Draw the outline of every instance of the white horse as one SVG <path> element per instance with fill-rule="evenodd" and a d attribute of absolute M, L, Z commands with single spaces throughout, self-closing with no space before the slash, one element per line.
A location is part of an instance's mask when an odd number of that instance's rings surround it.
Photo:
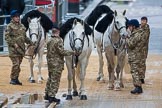
<path fill-rule="evenodd" d="M 65 57 L 66 61 L 66 65 L 68 70 L 68 93 L 66 99 L 68 100 L 72 100 L 72 79 L 73 81 L 73 96 L 77 96 L 78 95 L 76 82 L 75 81 L 75 72 L 80 80 L 81 84 L 80 85 L 80 99 L 82 100 L 86 100 L 87 98 L 85 91 L 84 80 L 85 80 L 86 70 L 88 63 L 89 59 L 92 49 L 92 39 L 87 39 L 92 37 L 86 35 L 85 33 L 84 22 L 77 22 L 77 20 L 74 20 L 72 27 L 72 29 L 65 35 L 64 40 L 64 46 L 65 50 L 75 51 L 79 53 L 79 55 L 77 56 L 67 56 Z M 77 67 L 76 71 L 75 69 L 75 66 Z M 75 65 L 74 67 L 74 63 Z"/>
<path fill-rule="evenodd" d="M 30 75 L 29 81 L 32 83 L 35 83 L 34 75 L 33 70 L 34 63 L 33 61 L 35 57 L 34 56 L 38 55 L 38 70 L 39 68 L 38 75 L 38 82 L 36 83 L 42 83 L 43 78 L 42 77 L 41 73 L 41 69 L 43 58 L 45 43 L 45 33 L 43 28 L 41 24 L 40 23 L 41 17 L 37 18 L 31 18 L 33 19 L 28 18 L 29 27 L 26 33 L 26 34 L 32 41 L 35 45 L 35 55 L 33 56 L 34 55 L 29 56 L 30 70 L 31 74 Z"/>
<path fill-rule="evenodd" d="M 104 34 L 94 30 L 94 37 L 97 48 L 97 50 L 99 57 L 99 71 L 97 79 L 99 82 L 99 80 L 103 80 L 104 82 L 103 65 L 104 65 L 102 52 L 104 49 L 107 62 L 107 66 L 109 75 L 108 88 L 109 89 L 121 90 L 119 89 L 122 87 L 124 87 L 122 79 L 123 75 L 123 67 L 124 69 L 126 51 L 125 46 L 125 39 L 121 38 L 128 35 L 127 31 L 126 30 L 126 20 L 125 15 L 126 11 L 125 11 L 122 13 L 117 13 L 117 11 L 114 12 L 114 17 L 111 24 L 110 25 L 106 30 Z M 101 20 L 103 17 L 103 16 L 99 18 L 97 22 Z M 117 75 L 116 77 L 115 75 L 115 70 Z M 117 63 L 116 60 L 116 56 L 117 58 Z M 96 22 L 95 27 L 97 24 Z"/>

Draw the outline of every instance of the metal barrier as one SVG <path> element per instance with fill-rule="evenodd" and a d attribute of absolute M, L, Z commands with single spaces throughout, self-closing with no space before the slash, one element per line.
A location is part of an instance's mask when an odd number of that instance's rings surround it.
<path fill-rule="evenodd" d="M 76 17 L 80 18 L 81 16 L 77 13 L 68 13 L 68 2 L 69 4 L 68 0 L 51 0 L 52 3 L 48 5 L 35 6 L 35 0 L 25 0 L 26 4 L 25 6 L 26 6 L 24 10 L 23 15 L 29 11 L 35 9 L 37 9 L 42 12 L 46 14 L 53 22 L 57 23 L 58 27 L 59 26 L 63 23 L 68 19 L 75 16 Z M 6 43 L 4 37 L 4 31 L 6 27 L 6 24 L 2 24 L 4 25 L 0 25 L 0 54 L 7 54 L 8 52 L 7 44 Z M 0 18 L 3 17 L 3 18 L 10 17 L 10 15 L 2 15 L 4 16 L 0 16 Z"/>
<path fill-rule="evenodd" d="M 30 4 L 26 4 L 24 11 L 22 16 L 26 14 L 25 13 L 29 12 L 30 10 L 37 9 L 44 13 L 51 19 L 52 19 L 52 9 L 54 6 L 54 0 L 52 0 L 52 3 L 48 5 L 37 6 L 33 5 L 34 4 L 30 1 L 27 1 L 31 3 Z M 0 54 L 8 54 L 8 49 L 5 39 L 4 32 L 6 28 L 7 24 L 6 25 L 5 21 L 3 25 L 0 25 Z M 4 15 L 0 16 L 0 18 L 4 18 L 7 19 L 5 18 L 10 17 L 10 15 Z"/>

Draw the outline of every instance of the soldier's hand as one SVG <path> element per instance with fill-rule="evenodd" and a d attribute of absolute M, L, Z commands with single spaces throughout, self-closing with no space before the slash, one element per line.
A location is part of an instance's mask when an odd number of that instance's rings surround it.
<path fill-rule="evenodd" d="M 81 53 L 74 51 L 74 55 L 79 56 Z"/>

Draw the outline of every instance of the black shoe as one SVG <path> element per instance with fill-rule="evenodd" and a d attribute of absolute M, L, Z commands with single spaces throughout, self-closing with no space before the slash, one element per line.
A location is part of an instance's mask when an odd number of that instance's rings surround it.
<path fill-rule="evenodd" d="M 144 79 L 140 79 L 142 84 L 146 84 L 145 83 Z"/>
<path fill-rule="evenodd" d="M 44 99 L 47 100 L 49 99 L 47 98 L 49 98 L 47 93 L 45 93 Z"/>
<path fill-rule="evenodd" d="M 58 105 L 60 103 L 60 99 L 56 99 L 58 98 L 48 96 L 49 103 L 56 102 Z"/>
<path fill-rule="evenodd" d="M 131 91 L 132 94 L 138 94 L 143 93 L 143 91 L 141 86 L 136 86 L 134 90 Z"/>
<path fill-rule="evenodd" d="M 16 79 L 11 79 L 10 84 L 15 85 L 17 85 L 17 83 Z"/>
<path fill-rule="evenodd" d="M 11 79 L 10 84 L 15 85 L 22 85 L 21 81 L 20 83 L 19 80 L 15 79 Z"/>
<path fill-rule="evenodd" d="M 21 85 L 23 84 L 19 81 L 18 76 L 16 79 L 17 85 Z"/>

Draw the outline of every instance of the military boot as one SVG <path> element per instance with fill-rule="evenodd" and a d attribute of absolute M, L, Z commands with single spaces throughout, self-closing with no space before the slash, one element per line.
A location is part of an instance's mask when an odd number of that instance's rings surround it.
<path fill-rule="evenodd" d="M 144 79 L 140 79 L 142 84 L 146 84 L 145 83 Z"/>
<path fill-rule="evenodd" d="M 22 85 L 22 84 L 19 80 L 17 76 L 16 81 L 17 85 Z"/>
<path fill-rule="evenodd" d="M 16 79 L 11 79 L 10 84 L 15 85 L 17 85 L 17 83 Z"/>
<path fill-rule="evenodd" d="M 142 87 L 140 86 L 136 86 L 134 90 L 131 91 L 131 94 L 138 94 L 143 93 Z"/>
<path fill-rule="evenodd" d="M 56 99 L 58 98 L 48 96 L 49 103 L 56 102 L 58 105 L 60 103 L 60 99 Z"/>

